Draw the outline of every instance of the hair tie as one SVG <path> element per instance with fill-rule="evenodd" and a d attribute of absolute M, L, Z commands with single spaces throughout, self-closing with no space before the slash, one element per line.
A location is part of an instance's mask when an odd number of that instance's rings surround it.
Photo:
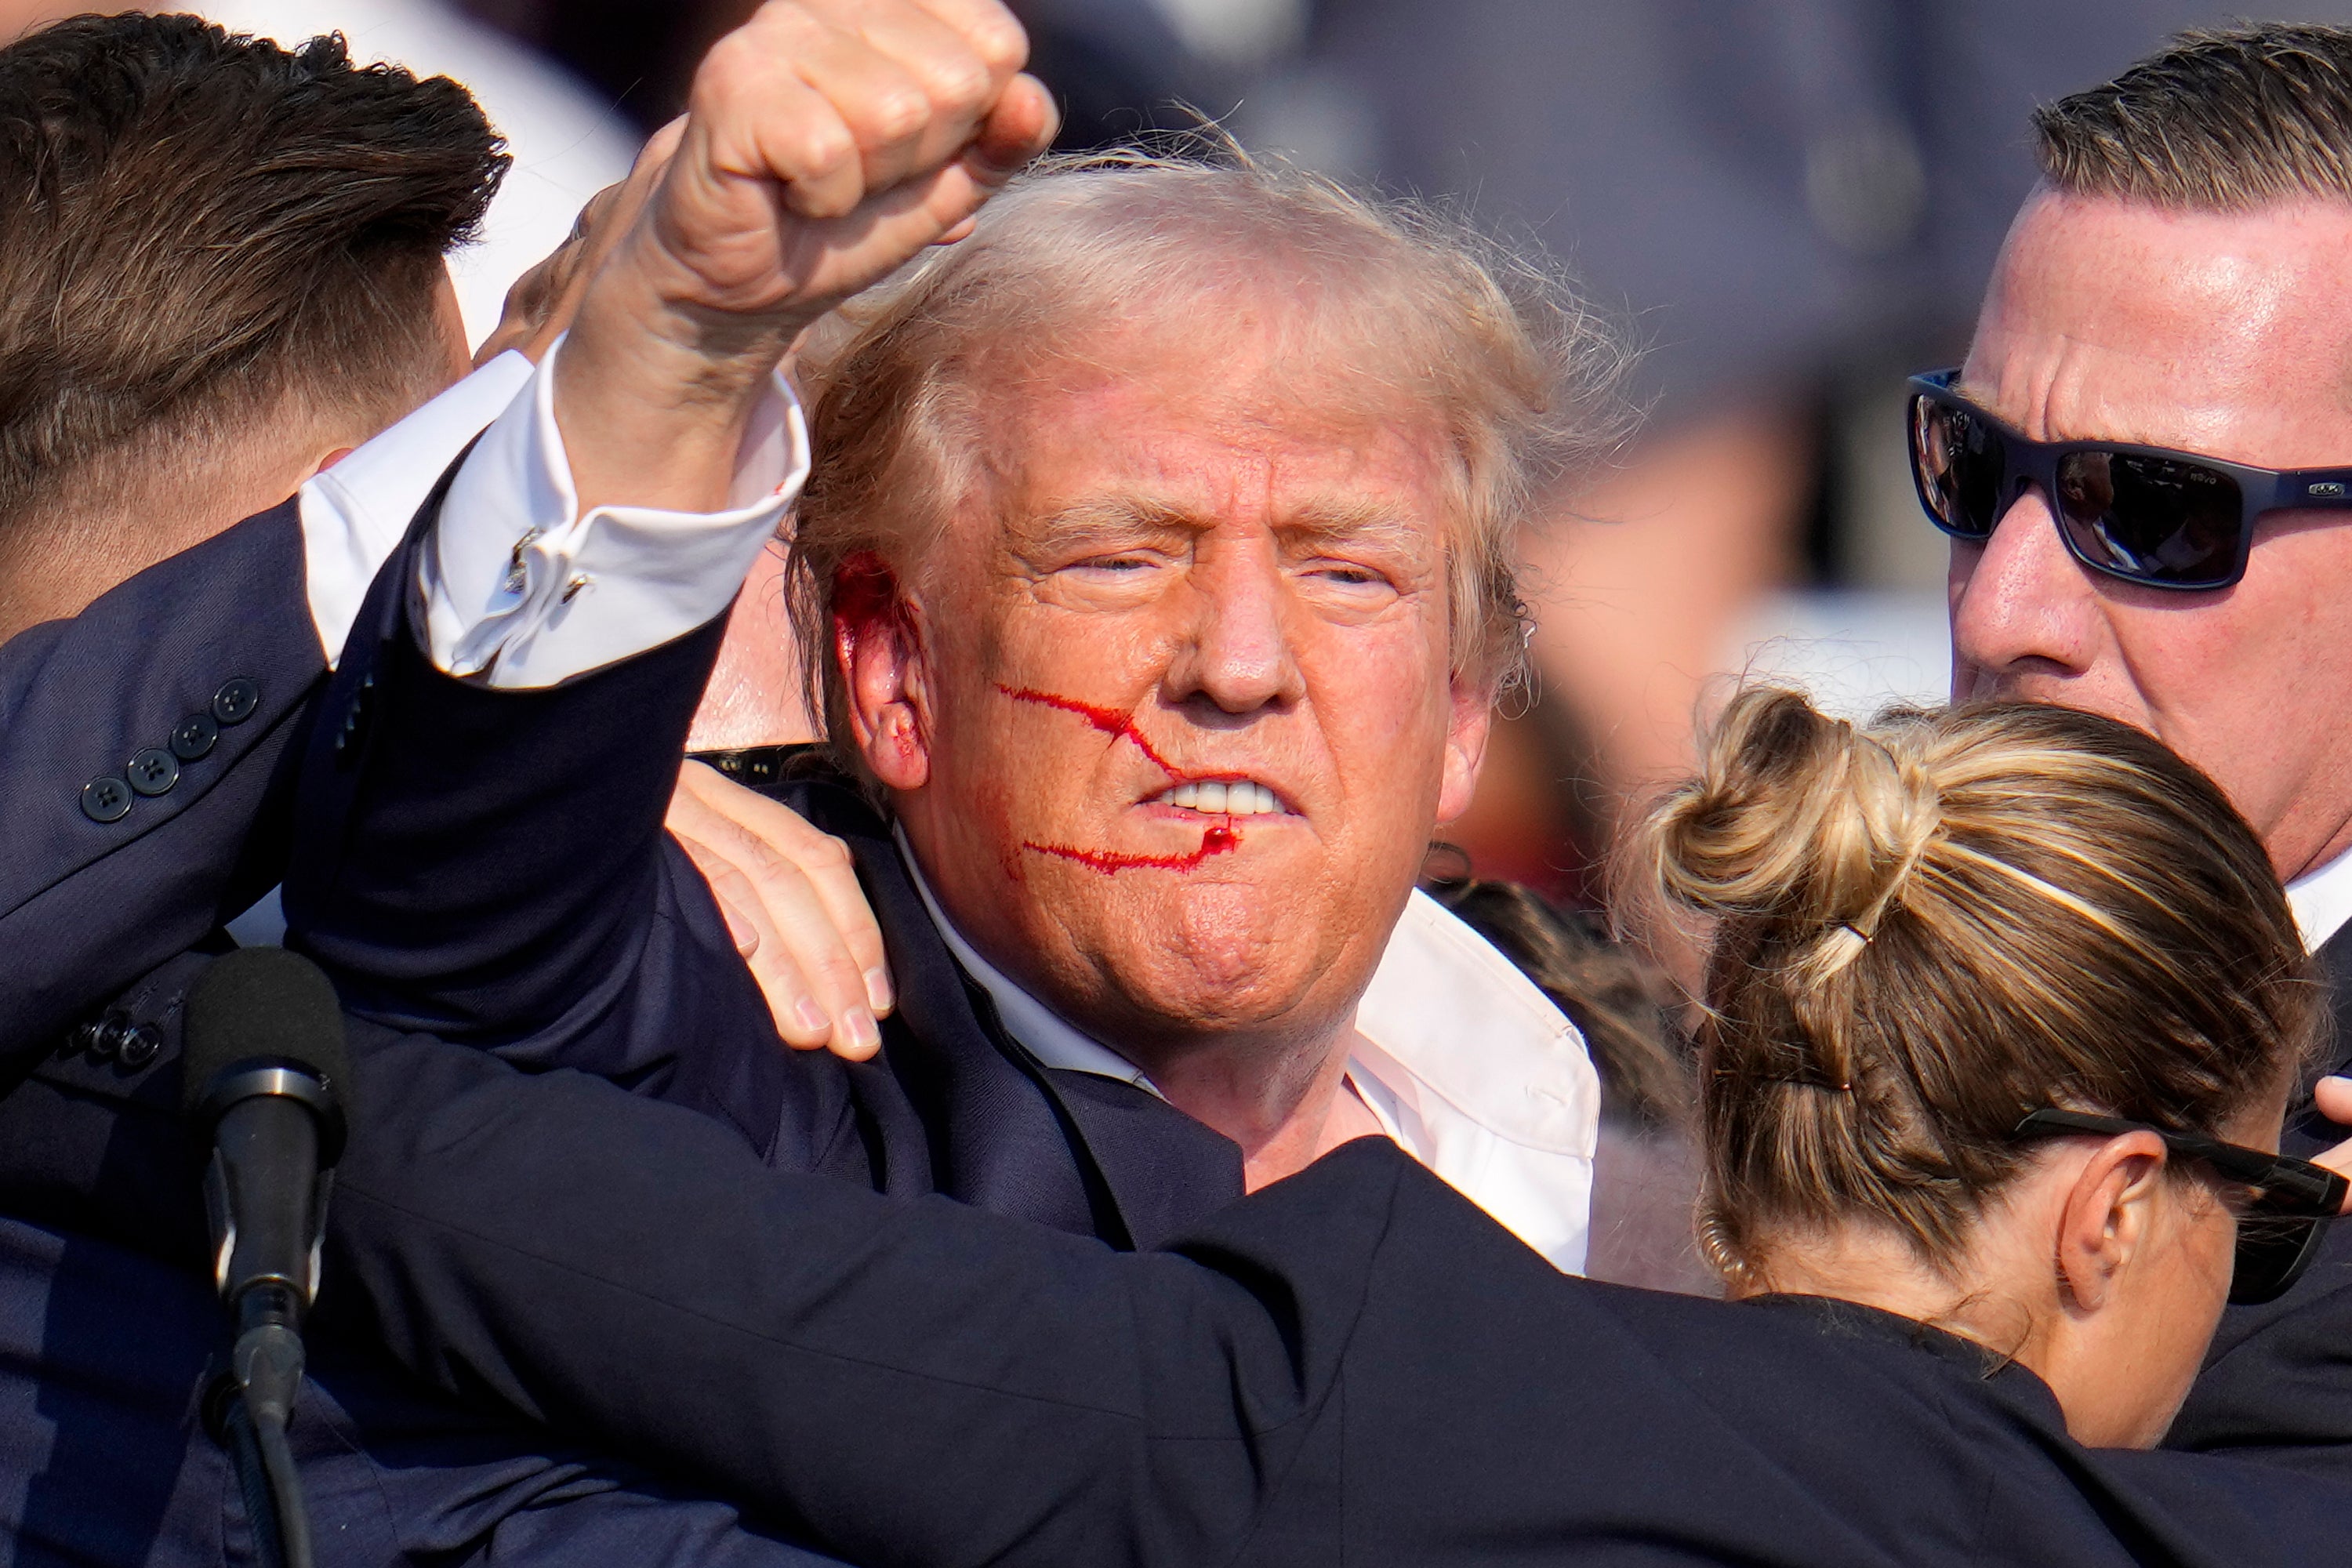
<path fill-rule="evenodd" d="M 1865 946 L 1872 942 L 1874 933 L 1864 931 L 1850 921 L 1838 921 L 1836 927 L 1851 934 Z"/>

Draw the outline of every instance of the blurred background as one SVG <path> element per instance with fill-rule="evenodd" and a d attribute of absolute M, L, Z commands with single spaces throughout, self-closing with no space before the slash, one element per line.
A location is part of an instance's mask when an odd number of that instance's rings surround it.
<path fill-rule="evenodd" d="M 1708 693 L 1734 670 L 1790 676 L 1847 711 L 1945 694 L 1944 542 L 1921 520 L 1905 466 L 1900 425 L 1905 374 L 1957 362 L 2002 230 L 2033 178 L 2025 124 L 2033 103 L 2105 79 L 2181 27 L 2234 20 L 2234 7 L 2178 0 L 1011 0 L 1033 31 L 1033 67 L 1066 104 L 1066 147 L 1098 147 L 1210 115 L 1244 143 L 1353 182 L 1462 205 L 1492 228 L 1542 247 L 1646 348 L 1634 389 L 1649 412 L 1642 433 L 1611 472 L 1551 499 L 1549 521 L 1526 541 L 1542 679 L 1501 726 L 1478 806 L 1454 834 L 1475 875 L 1526 880 L 1570 902 L 1589 900 L 1610 827 L 1650 782 L 1680 767 Z M 470 325 L 487 332 L 509 279 L 559 240 L 586 196 L 624 172 L 639 136 L 679 110 L 695 62 L 756 0 L 215 0 L 211 16 L 288 40 L 340 28 L 356 51 L 466 80 L 511 141 L 517 166 L 459 279 Z M 79 7 L 52 0 L 0 0 L 0 20 L 23 24 Z M 2352 0 L 2296 0 L 2308 19 L 2352 20 Z"/>

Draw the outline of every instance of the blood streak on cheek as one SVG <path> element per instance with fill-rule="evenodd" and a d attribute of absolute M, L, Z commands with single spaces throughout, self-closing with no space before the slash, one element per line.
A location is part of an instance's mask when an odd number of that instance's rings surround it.
<path fill-rule="evenodd" d="M 1189 873 L 1211 857 L 1234 851 L 1241 845 L 1241 835 L 1229 816 L 1205 828 L 1200 848 L 1182 855 L 1152 856 L 1087 849 L 1024 840 L 1023 847 L 1034 853 L 1070 860 L 1107 876 L 1131 869 L 1160 869 Z M 1081 717 L 1098 731 L 1129 741 L 1173 781 L 1182 782 L 1187 776 L 1160 755 L 1136 726 L 1131 715 L 1057 694 L 999 684 L 998 689 L 1014 700 L 1031 702 Z"/>
<path fill-rule="evenodd" d="M 1199 849 L 1181 855 L 1151 856 L 1089 850 L 1024 840 L 1023 847 L 1036 853 L 1071 860 L 1107 876 L 1131 869 L 1159 869 L 1191 872 L 1210 858 L 1238 848 L 1242 836 L 1229 819 L 1205 828 Z"/>
<path fill-rule="evenodd" d="M 1132 715 L 1055 694 L 1027 689 L 1017 689 L 999 683 L 998 689 L 1014 700 L 1031 702 L 1079 716 L 1098 731 L 1132 742 L 1146 757 L 1172 779 L 1181 780 L 1182 775 L 1150 743 L 1133 722 Z"/>

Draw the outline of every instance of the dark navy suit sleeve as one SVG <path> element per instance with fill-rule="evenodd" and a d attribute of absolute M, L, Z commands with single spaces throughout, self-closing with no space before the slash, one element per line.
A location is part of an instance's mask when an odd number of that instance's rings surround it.
<path fill-rule="evenodd" d="M 1171 1256 L 1131 1254 L 936 1198 L 890 1199 L 835 1180 L 768 1172 L 709 1121 L 566 1071 L 522 1075 L 479 1053 L 414 1036 L 362 1047 L 360 1129 L 339 1173 L 327 1296 L 373 1311 L 372 1331 L 429 1381 L 644 1456 L 758 1508 L 824 1548 L 860 1562 L 1195 1563 L 1227 1560 L 1306 1431 L 1301 1418 L 1328 1399 L 1367 1256 L 1379 1246 L 1394 1156 L 1310 1193 L 1328 1265 L 1273 1272 L 1242 1252 L 1205 1268 Z"/>
<path fill-rule="evenodd" d="M 288 778 L 279 773 L 326 667 L 306 599 L 304 553 L 296 505 L 291 500 L 131 577 L 71 619 L 37 626 L 0 647 L 0 1058 L 16 1065 L 51 1045 L 68 1024 L 145 972 L 193 945 L 275 883 L 286 850 L 274 827 Z"/>
<path fill-rule="evenodd" d="M 842 1062 L 789 1052 L 703 881 L 662 826 L 688 727 L 724 629 L 724 617 L 664 647 L 550 689 L 500 689 L 455 679 L 433 667 L 414 627 L 412 592 L 423 530 L 381 574 L 328 693 L 301 770 L 294 851 L 284 890 L 289 943 L 320 961 L 356 1017 L 494 1050 L 521 1067 L 573 1067 L 726 1120 L 763 1154 L 795 1166 L 867 1175 Z"/>
<path fill-rule="evenodd" d="M 491 1400 L 700 1479 L 827 1550 L 862 1563 L 1388 1564 L 1699 1563 L 1873 1568 L 1988 1563 L 2223 1568 L 2338 1563 L 2352 1490 L 2274 1467 L 2189 1455 L 2104 1455 L 2071 1444 L 2055 1397 L 2029 1373 L 1923 1326 L 1838 1303 L 1772 1310 L 1569 1280 L 1385 1142 L 1362 1140 L 1193 1227 L 1167 1252 L 1131 1254 L 933 1198 L 887 1199 L 834 1181 L 764 1171 L 709 1121 L 572 1073 L 521 1075 L 484 1056 L 417 1037 L 362 1042 L 358 1124 L 337 1194 L 329 1291 L 371 1311 L 383 1344 L 438 1387 Z"/>

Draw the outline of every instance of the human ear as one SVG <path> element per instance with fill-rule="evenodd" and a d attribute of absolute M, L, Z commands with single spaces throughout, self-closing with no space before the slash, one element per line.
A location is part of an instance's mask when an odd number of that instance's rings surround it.
<path fill-rule="evenodd" d="M 2105 1141 L 2084 1163 L 2068 1189 L 2061 1213 L 2056 1250 L 2062 1292 L 2077 1310 L 2094 1313 L 2108 1303 L 2115 1283 L 2146 1245 L 2155 1200 L 2163 1177 L 2166 1150 L 2154 1132 L 2135 1131 Z"/>
<path fill-rule="evenodd" d="M 919 788 L 928 780 L 929 724 L 927 673 L 916 612 L 891 569 L 878 556 L 865 552 L 846 563 L 836 577 L 834 597 L 835 654 L 846 688 L 851 739 L 878 782 L 896 792 Z"/>
<path fill-rule="evenodd" d="M 1456 676 L 1450 684 L 1448 726 L 1436 819 L 1441 824 L 1451 823 L 1468 810 L 1472 803 L 1492 724 L 1493 690 L 1483 682 L 1475 683 Z"/>

